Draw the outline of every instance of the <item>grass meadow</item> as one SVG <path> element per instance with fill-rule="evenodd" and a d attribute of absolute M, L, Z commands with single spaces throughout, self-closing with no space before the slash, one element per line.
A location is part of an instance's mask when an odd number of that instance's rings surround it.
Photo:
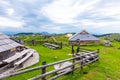
<path fill-rule="evenodd" d="M 99 57 L 99 61 L 96 62 L 88 65 L 83 68 L 83 70 L 78 69 L 73 73 L 75 74 L 70 73 L 63 76 L 57 79 L 58 80 L 120 80 L 120 49 L 117 49 L 120 47 L 120 43 L 118 42 L 113 41 L 112 44 L 114 46 L 110 47 L 106 47 L 103 45 L 95 45 L 81 46 L 81 47 L 94 50 L 99 49 L 100 49 Z M 67 55 L 71 53 L 71 46 L 66 45 L 65 47 L 64 45 L 62 49 L 54 50 L 47 48 L 41 45 L 37 45 L 35 46 L 27 46 L 33 49 L 37 50 L 37 51 L 39 54 L 40 58 L 40 62 L 30 67 L 27 68 L 37 67 L 35 66 L 40 66 L 43 61 L 47 61 L 45 62 L 50 63 L 58 61 L 72 57 L 69 55 Z M 6 80 L 26 80 L 33 77 L 37 75 L 40 75 L 41 73 L 41 71 L 39 70 L 35 70 L 37 71 L 34 71 L 20 75 L 5 79 Z M 49 71 L 55 68 L 51 67 L 46 70 Z M 86 74 L 82 74 L 85 72 L 86 72 Z M 48 77 L 52 77 L 50 76 L 52 75 L 48 76 Z M 53 75 L 55 75 L 54 73 Z M 56 57 L 58 58 L 55 58 Z"/>

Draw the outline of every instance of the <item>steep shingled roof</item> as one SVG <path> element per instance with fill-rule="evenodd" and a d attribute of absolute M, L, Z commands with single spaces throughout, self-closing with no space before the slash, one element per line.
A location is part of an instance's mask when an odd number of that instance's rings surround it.
<path fill-rule="evenodd" d="M 0 34 L 0 52 L 6 51 L 13 48 L 20 46 L 22 45 L 18 43 L 17 43 L 14 41 L 10 39 L 10 37 L 1 33 Z"/>
<path fill-rule="evenodd" d="M 76 40 L 85 41 L 99 41 L 99 38 L 96 37 L 88 33 L 88 32 L 84 30 L 81 32 L 76 34 L 69 38 L 69 41 L 78 41 Z"/>

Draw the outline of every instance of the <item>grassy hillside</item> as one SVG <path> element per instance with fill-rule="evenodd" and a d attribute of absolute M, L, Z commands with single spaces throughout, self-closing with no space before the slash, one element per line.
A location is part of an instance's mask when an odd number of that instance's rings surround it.
<path fill-rule="evenodd" d="M 20 36 L 15 39 L 26 41 L 30 41 L 34 39 L 35 40 L 43 40 L 45 38 L 43 36 L 37 35 L 33 35 L 29 34 L 31 35 L 18 35 Z"/>
<path fill-rule="evenodd" d="M 74 75 L 71 74 L 71 73 L 61 77 L 56 80 L 120 80 L 120 49 L 117 49 L 120 47 L 120 43 L 118 42 L 113 41 L 112 43 L 113 47 L 106 47 L 103 45 L 95 45 L 81 46 L 81 47 L 89 49 L 94 49 L 92 50 L 100 49 L 100 55 L 99 53 L 100 58 L 99 61 L 89 65 L 85 67 L 84 67 L 82 71 L 79 69 L 75 71 Z M 37 64 L 30 67 L 29 68 L 37 66 L 40 66 L 43 61 L 47 61 L 45 62 L 50 63 L 58 61 L 64 59 L 66 59 L 72 57 L 67 54 L 71 53 L 71 46 L 63 46 L 63 49 L 53 50 L 47 48 L 40 45 L 35 46 L 31 46 L 27 45 L 31 48 L 36 49 L 40 56 L 40 62 Z M 35 71 L 27 73 L 17 76 L 6 79 L 4 80 L 27 80 L 27 79 L 35 76 L 40 74 L 40 70 L 36 70 L 38 71 Z M 62 40 L 67 43 L 67 39 L 66 38 L 62 39 L 56 38 L 58 40 Z M 46 70 L 48 71 L 55 68 L 51 67 Z M 86 72 L 86 74 L 82 74 L 85 72 Z M 57 59 L 54 58 L 57 57 Z"/>

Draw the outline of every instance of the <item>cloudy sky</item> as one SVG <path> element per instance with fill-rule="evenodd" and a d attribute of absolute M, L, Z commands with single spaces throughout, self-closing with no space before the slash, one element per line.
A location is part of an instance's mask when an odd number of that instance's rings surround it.
<path fill-rule="evenodd" d="M 120 34 L 120 0 L 0 0 L 0 31 L 3 32 L 7 31 L 12 32 L 41 32 L 46 31 L 51 33 L 55 33 L 74 32 L 78 32 L 84 29 L 85 29 L 91 33 L 111 33 L 115 32 L 115 33 L 119 32 Z"/>

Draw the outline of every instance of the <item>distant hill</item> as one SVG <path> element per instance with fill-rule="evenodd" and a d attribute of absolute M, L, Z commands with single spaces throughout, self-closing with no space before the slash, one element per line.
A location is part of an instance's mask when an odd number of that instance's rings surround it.
<path fill-rule="evenodd" d="M 4 32 L 6 33 L 4 34 L 17 36 L 22 35 L 30 35 L 35 34 L 48 35 L 56 35 L 61 36 L 67 34 L 65 33 L 61 34 L 63 33 L 59 34 L 55 33 L 51 34 L 47 32 L 43 32 L 37 33 L 27 32 L 17 33 L 17 34 L 14 32 Z M 105 34 L 97 35 L 93 34 L 94 36 L 99 37 L 105 37 L 106 35 L 110 35 L 110 39 L 115 40 L 115 39 L 119 39 L 120 41 L 120 33 L 108 33 L 110 34 Z M 74 32 L 73 34 L 75 34 Z"/>
<path fill-rule="evenodd" d="M 17 32 L 12 32 L 4 31 L 6 32 L 1 32 L 3 33 L 10 36 L 13 35 L 17 34 Z"/>
<path fill-rule="evenodd" d="M 28 33 L 30 32 L 26 33 L 28 32 L 24 32 L 22 33 L 18 33 L 13 35 L 16 36 L 23 35 L 27 35 L 38 34 L 45 35 L 49 35 L 49 33 L 47 32 L 35 33 Z"/>
<path fill-rule="evenodd" d="M 108 35 L 110 36 L 110 40 L 113 41 L 115 40 L 120 42 L 120 33 L 110 33 L 108 34 L 98 35 L 94 35 L 94 36 L 99 37 L 106 37 Z"/>
<path fill-rule="evenodd" d="M 115 40 L 120 42 L 120 33 L 113 33 L 115 34 L 111 34 L 110 37 L 111 40 Z"/>
<path fill-rule="evenodd" d="M 13 36 L 24 35 L 28 35 L 33 34 L 35 33 L 18 33 Z"/>
<path fill-rule="evenodd" d="M 44 35 L 51 35 L 47 32 L 42 32 L 39 34 Z"/>
<path fill-rule="evenodd" d="M 109 34 L 111 33 L 107 34 L 97 35 L 93 34 L 94 36 L 99 37 L 104 37 L 104 36 L 113 34 L 114 33 Z"/>
<path fill-rule="evenodd" d="M 107 35 L 110 35 L 111 38 L 120 38 L 120 33 L 112 33 L 108 34 L 98 35 L 101 37 L 103 37 Z"/>

